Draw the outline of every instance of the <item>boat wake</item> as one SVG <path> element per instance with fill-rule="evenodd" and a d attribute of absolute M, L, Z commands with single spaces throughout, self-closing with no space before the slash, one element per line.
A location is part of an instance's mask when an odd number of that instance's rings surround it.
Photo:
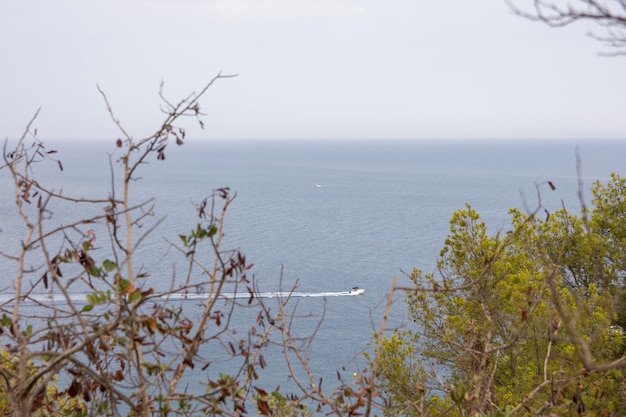
<path fill-rule="evenodd" d="M 344 291 L 340 292 L 264 292 L 254 293 L 254 297 L 261 298 L 282 298 L 305 297 L 335 297 L 359 295 L 349 291 Z M 187 294 L 173 294 L 168 296 L 169 299 L 183 299 L 181 300 L 190 299 L 205 299 L 209 297 L 209 294 L 197 293 L 189 293 Z M 220 294 L 220 298 L 243 299 L 249 299 L 251 295 L 245 291 L 240 293 L 224 293 Z"/>
<path fill-rule="evenodd" d="M 261 298 L 277 298 L 282 299 L 298 297 L 335 297 L 361 295 L 363 290 L 356 291 L 353 289 L 349 291 L 333 292 L 264 292 L 254 293 L 254 297 Z M 32 294 L 22 300 L 22 302 L 41 304 L 58 303 L 67 303 L 68 299 L 61 296 L 51 296 L 47 294 Z M 194 300 L 203 300 L 207 299 L 212 295 L 209 293 L 197 293 L 178 293 L 165 295 L 157 298 L 175 301 Z M 250 299 L 251 294 L 247 292 L 240 292 L 236 293 L 221 293 L 218 298 L 229 299 Z M 71 294 L 68 298 L 73 304 L 87 304 L 87 294 Z M 0 296 L 0 304 L 12 303 L 14 297 Z"/>

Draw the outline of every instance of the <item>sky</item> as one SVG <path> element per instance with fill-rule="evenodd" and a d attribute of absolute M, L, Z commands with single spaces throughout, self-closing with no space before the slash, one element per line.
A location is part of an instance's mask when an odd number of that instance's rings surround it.
<path fill-rule="evenodd" d="M 34 124 L 40 138 L 81 140 L 114 139 L 121 135 L 112 121 L 97 86 L 105 93 L 121 125 L 135 139 L 152 134 L 163 120 L 159 90 L 162 81 L 164 96 L 175 103 L 202 87 L 218 73 L 238 75 L 217 81 L 200 101 L 205 123 L 204 131 L 191 119 L 182 121 L 190 137 L 210 139 L 340 139 L 539 138 L 626 138 L 626 57 L 602 58 L 603 46 L 585 34 L 596 27 L 582 24 L 556 29 L 515 16 L 503 0 L 32 0 L 26 1 L 0 0 L 0 138 L 17 139 L 38 108 L 42 108 Z"/>

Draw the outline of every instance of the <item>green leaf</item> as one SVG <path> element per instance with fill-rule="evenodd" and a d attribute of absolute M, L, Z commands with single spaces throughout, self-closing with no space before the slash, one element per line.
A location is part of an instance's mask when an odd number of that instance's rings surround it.
<path fill-rule="evenodd" d="M 105 259 L 102 264 L 103 269 L 107 272 L 110 272 L 116 269 L 117 269 L 117 264 L 111 260 Z"/>
<path fill-rule="evenodd" d="M 129 295 L 128 300 L 131 304 L 132 303 L 138 300 L 142 297 L 142 294 L 140 290 L 138 289 L 134 291 Z"/>
<path fill-rule="evenodd" d="M 33 329 L 31 324 L 29 324 L 28 326 L 27 324 L 26 330 L 22 332 L 23 337 L 24 336 L 27 336 L 31 334 L 32 334 L 32 329 Z"/>
<path fill-rule="evenodd" d="M 93 304 L 97 302 L 97 299 L 94 293 L 90 293 L 86 295 L 87 302 L 90 304 Z"/>
<path fill-rule="evenodd" d="M 102 275 L 102 271 L 97 266 L 93 265 L 92 265 L 87 269 L 87 273 L 92 276 L 95 277 L 101 277 Z"/>
<path fill-rule="evenodd" d="M 128 287 L 130 285 L 130 281 L 129 280 L 124 278 L 120 278 L 118 284 L 118 290 L 121 292 L 125 291 Z"/>

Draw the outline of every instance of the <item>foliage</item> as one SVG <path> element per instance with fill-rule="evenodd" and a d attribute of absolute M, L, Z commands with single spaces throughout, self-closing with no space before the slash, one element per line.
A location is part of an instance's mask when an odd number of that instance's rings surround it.
<path fill-rule="evenodd" d="M 31 126 L 36 116 L 16 143 L 4 146 L 4 162 L 0 170 L 13 183 L 13 193 L 6 191 L 3 197 L 13 201 L 22 234 L 11 252 L 1 253 L 3 272 L 12 277 L 13 290 L 0 305 L 0 329 L 4 345 L 0 367 L 0 406 L 7 415 L 143 416 L 240 415 L 257 412 L 264 415 L 310 415 L 305 402 L 314 402 L 317 410 L 352 416 L 361 405 L 345 386 L 326 395 L 319 384 L 298 381 L 302 368 L 309 381 L 319 380 L 308 365 L 307 354 L 312 337 L 295 337 L 291 332 L 297 309 L 288 307 L 289 296 L 279 300 L 272 314 L 259 298 L 250 272 L 252 265 L 240 251 L 223 246 L 224 220 L 235 195 L 225 186 L 195 204 L 199 220 L 169 244 L 187 265 L 184 270 L 172 268 L 171 282 L 163 283 L 163 271 L 156 270 L 141 257 L 139 249 L 160 223 L 153 201 L 141 201 L 139 173 L 149 161 L 164 161 L 169 144 L 184 145 L 187 131 L 177 123 L 186 116 L 196 120 L 203 128 L 199 100 L 214 82 L 228 76 L 218 75 L 197 93 L 173 104 L 162 95 L 164 120 L 153 135 L 139 140 L 128 134 L 111 109 L 106 95 L 101 92 L 109 113 L 121 133 L 110 159 L 111 174 L 109 194 L 98 197 L 88 197 L 55 190 L 45 184 L 45 177 L 37 176 L 39 166 L 52 162 L 62 172 L 63 165 L 56 151 L 47 147 Z M 260 374 L 267 364 L 263 352 L 268 346 L 279 345 L 285 354 L 285 364 L 300 391 L 298 396 L 258 387 Z M 251 310 L 246 327 L 232 328 L 232 317 L 243 310 Z M 60 215 L 68 204 L 79 208 L 77 218 Z M 181 303 L 190 293 L 203 296 L 198 302 Z M 213 364 L 228 361 L 227 372 Z"/>
<path fill-rule="evenodd" d="M 57 416 L 61 414 L 77 416 L 86 415 L 87 407 L 82 398 L 72 397 L 65 392 L 60 391 L 56 383 L 56 379 L 38 394 L 34 402 L 32 411 L 32 415 L 36 417 Z M 4 377 L 9 372 L 15 374 L 19 372 L 20 364 L 19 360 L 6 349 L 0 349 L 0 365 L 5 372 Z M 7 390 L 7 385 L 0 383 L 0 415 L 5 416 L 13 415 L 13 408 Z M 32 378 L 41 369 L 32 362 L 28 362 L 26 366 L 27 377 Z"/>
<path fill-rule="evenodd" d="M 415 324 L 412 331 L 396 332 L 386 339 L 377 374 L 384 392 L 383 402 L 390 416 L 403 406 L 407 415 L 545 415 L 597 415 L 617 412 L 626 408 L 624 368 L 625 339 L 619 312 L 623 303 L 624 246 L 626 233 L 625 180 L 615 175 L 606 185 L 597 182 L 594 187 L 594 209 L 590 211 L 585 206 L 579 216 L 562 209 L 543 218 L 541 207 L 529 215 L 512 208 L 510 230 L 490 235 L 478 213 L 469 205 L 453 214 L 438 265 L 438 274 L 424 274 L 417 268 L 409 275 L 415 286 L 405 288 L 409 313 Z M 415 386 L 425 390 L 405 395 L 406 388 Z M 418 398 L 422 403 L 418 409 L 413 404 Z"/>
<path fill-rule="evenodd" d="M 257 394 L 256 397 L 257 407 L 260 415 L 269 415 L 279 417 L 310 417 L 313 413 L 309 410 L 307 405 L 302 403 L 299 399 L 293 396 L 288 397 L 281 394 L 278 389 L 275 390 L 269 393 L 260 388 L 256 387 Z"/>
<path fill-rule="evenodd" d="M 428 415 L 426 389 L 423 382 L 427 377 L 425 368 L 420 363 L 420 354 L 416 346 L 416 341 L 411 333 L 398 331 L 389 337 L 383 339 L 382 349 L 378 359 L 378 387 L 384 394 L 382 408 L 386 415 Z M 364 352 L 365 357 L 371 362 L 374 358 L 368 352 Z"/>

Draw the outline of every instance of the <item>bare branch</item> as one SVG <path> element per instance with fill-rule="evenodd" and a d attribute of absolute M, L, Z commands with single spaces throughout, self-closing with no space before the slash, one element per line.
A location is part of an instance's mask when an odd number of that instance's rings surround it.
<path fill-rule="evenodd" d="M 531 0 L 504 0 L 514 13 L 529 20 L 541 22 L 552 27 L 563 27 L 581 21 L 588 21 L 594 23 L 603 28 L 605 35 L 588 34 L 589 36 L 599 41 L 609 48 L 611 52 L 603 52 L 599 55 L 608 56 L 626 55 L 626 9 L 622 0 Z M 524 7 L 519 5 L 532 3 L 531 7 Z"/>

